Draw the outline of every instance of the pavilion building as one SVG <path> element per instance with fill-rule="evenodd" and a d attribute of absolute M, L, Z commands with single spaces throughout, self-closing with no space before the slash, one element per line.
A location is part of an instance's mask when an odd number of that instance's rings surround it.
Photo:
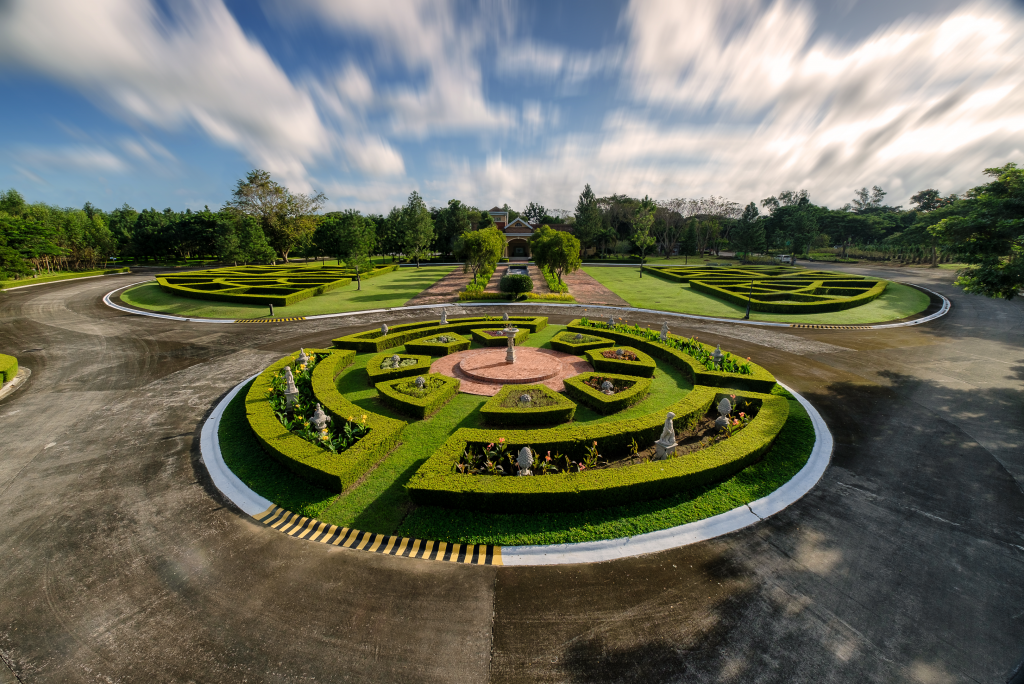
<path fill-rule="evenodd" d="M 506 245 L 504 256 L 511 261 L 527 261 L 531 258 L 530 243 L 530 238 L 543 224 L 532 224 L 520 217 L 509 222 L 509 212 L 494 206 L 488 213 L 494 222 L 496 228 L 505 235 Z M 551 229 L 572 233 L 574 227 L 570 224 L 547 224 Z"/>

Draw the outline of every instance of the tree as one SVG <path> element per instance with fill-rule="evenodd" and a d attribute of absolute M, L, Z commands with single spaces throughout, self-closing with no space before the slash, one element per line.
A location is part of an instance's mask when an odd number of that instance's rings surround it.
<path fill-rule="evenodd" d="M 454 244 L 463 233 L 471 228 L 468 208 L 457 199 L 451 199 L 446 207 L 437 211 L 435 222 L 436 237 L 435 242 L 437 249 L 445 255 L 453 254 Z"/>
<path fill-rule="evenodd" d="M 746 206 L 734 231 L 731 241 L 734 250 L 738 253 L 742 252 L 746 256 L 753 252 L 763 252 L 766 246 L 765 230 L 763 224 L 759 219 L 759 213 L 756 203 L 752 202 Z"/>
<path fill-rule="evenodd" d="M 217 237 L 216 250 L 221 259 L 225 261 L 248 263 L 270 263 L 275 259 L 276 253 L 267 240 L 259 221 L 252 216 L 236 215 L 234 219 L 226 224 L 226 229 Z"/>
<path fill-rule="evenodd" d="M 373 250 L 375 242 L 374 221 L 361 215 L 359 211 L 350 209 L 339 214 L 335 213 L 328 217 L 321 218 L 315 233 L 315 243 L 323 252 L 336 256 L 340 265 L 343 259 L 346 266 L 355 270 L 357 290 L 361 290 L 361 280 L 360 273 L 370 267 L 369 256 Z"/>
<path fill-rule="evenodd" d="M 555 273 L 560 285 L 564 275 L 574 272 L 581 267 L 580 246 L 580 241 L 573 235 L 567 232 L 554 230 L 545 224 L 530 237 L 531 249 L 535 263 L 540 267 Z"/>
<path fill-rule="evenodd" d="M 527 206 L 522 215 L 531 223 L 539 223 L 543 221 L 547 213 L 547 209 L 541 204 L 534 202 L 530 202 Z"/>
<path fill-rule="evenodd" d="M 434 237 L 434 224 L 429 211 L 421 197 L 417 191 L 413 191 L 410 195 L 406 204 L 402 209 L 399 230 L 403 246 L 403 251 L 408 258 L 415 259 L 418 269 L 420 266 L 420 259 L 427 254 L 428 249 Z"/>
<path fill-rule="evenodd" d="M 682 235 L 679 248 L 680 254 L 684 256 L 684 265 L 688 265 L 688 256 L 696 256 L 697 252 L 697 240 L 696 219 L 691 218 L 686 227 Z"/>
<path fill-rule="evenodd" d="M 877 185 L 872 187 L 870 195 L 866 187 L 863 187 L 859 190 L 855 191 L 855 197 L 852 201 L 853 211 L 857 213 L 869 213 L 881 209 L 884 198 L 887 193 Z"/>
<path fill-rule="evenodd" d="M 640 257 L 640 277 L 642 278 L 644 264 L 647 251 L 656 244 L 656 238 L 650 233 L 654 222 L 654 213 L 656 209 L 656 203 L 646 195 L 636 208 L 632 222 L 632 233 L 631 240 Z"/>
<path fill-rule="evenodd" d="M 477 223 L 477 230 L 481 230 L 486 229 L 495 225 L 493 218 L 487 211 L 479 211 L 479 219 Z"/>
<path fill-rule="evenodd" d="M 464 263 L 464 272 L 472 271 L 474 284 L 478 273 L 482 269 L 492 269 L 498 262 L 505 249 L 505 236 L 496 228 L 492 226 L 481 230 L 467 230 L 458 239 L 455 246 L 455 257 Z"/>
<path fill-rule="evenodd" d="M 265 235 L 275 249 L 281 253 L 283 259 L 287 264 L 289 252 L 315 230 L 317 219 L 316 215 L 327 199 L 323 192 L 312 196 L 291 193 L 288 189 L 274 181 L 268 172 L 257 169 L 248 173 L 244 179 L 238 181 L 226 208 L 258 219 Z"/>
<path fill-rule="evenodd" d="M 584 248 L 589 248 L 597 246 L 602 228 L 602 220 L 600 208 L 596 197 L 588 183 L 580 195 L 576 207 L 574 225 L 574 233 Z"/>

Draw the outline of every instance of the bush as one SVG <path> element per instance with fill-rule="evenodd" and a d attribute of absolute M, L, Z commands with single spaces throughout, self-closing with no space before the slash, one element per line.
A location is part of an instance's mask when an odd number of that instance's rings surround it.
<path fill-rule="evenodd" d="M 420 354 L 434 356 L 444 356 L 461 351 L 468 350 L 471 344 L 470 340 L 460 335 L 448 332 L 425 336 L 405 344 L 406 351 L 413 354 Z M 433 341 L 442 336 L 448 337 L 449 342 Z"/>
<path fill-rule="evenodd" d="M 564 380 L 565 394 L 576 402 L 584 404 L 602 415 L 609 415 L 626 409 L 642 401 L 648 396 L 651 384 L 651 379 L 626 375 L 590 372 L 578 375 Z M 600 381 L 606 379 L 614 381 L 633 382 L 632 387 L 609 396 L 585 383 L 595 377 Z"/>
<path fill-rule="evenodd" d="M 579 356 L 590 350 L 615 346 L 614 340 L 593 335 L 580 333 L 564 332 L 551 339 L 550 345 L 554 350 Z M 580 337 L 580 342 L 575 341 L 578 334 Z"/>
<path fill-rule="evenodd" d="M 486 422 L 500 426 L 534 425 L 566 422 L 571 421 L 577 408 L 576 404 L 542 384 L 526 385 L 510 384 L 504 386 L 480 408 L 480 413 Z M 540 395 L 548 405 L 539 405 L 536 400 L 530 404 L 522 404 L 516 399 L 524 394 Z"/>
<path fill-rule="evenodd" d="M 18 360 L 13 356 L 0 354 L 0 384 L 1 384 L 13 381 L 17 374 L 18 370 Z"/>
<path fill-rule="evenodd" d="M 450 332 L 466 334 L 472 330 L 492 323 L 499 327 L 503 324 L 498 317 L 471 317 L 467 318 L 449 319 L 449 325 L 441 326 L 438 320 L 402 324 L 390 327 L 387 335 L 382 335 L 381 329 L 376 329 L 352 334 L 333 340 L 333 345 L 338 348 L 351 349 L 361 353 L 372 352 L 379 352 L 397 347 L 427 335 Z M 532 317 L 512 316 L 508 321 L 517 327 L 528 329 L 532 334 L 546 328 L 548 317 Z"/>
<path fill-rule="evenodd" d="M 472 336 L 475 341 L 487 347 L 506 347 L 508 343 L 506 336 L 490 336 L 487 331 L 501 330 L 500 325 L 487 328 L 475 329 L 471 331 Z M 518 346 L 528 338 L 531 333 L 528 328 L 520 328 L 514 337 L 514 345 Z"/>
<path fill-rule="evenodd" d="M 395 354 L 383 353 L 373 357 L 367 362 L 366 369 L 368 384 L 372 385 L 389 380 L 427 374 L 431 364 L 431 357 L 426 355 L 408 354 L 399 354 L 400 361 L 415 361 L 406 365 L 401 365 L 397 368 L 382 367 L 382 364 L 386 364 Z"/>
<path fill-rule="evenodd" d="M 529 275 L 519 274 L 506 274 L 499 280 L 499 291 L 516 295 L 533 291 L 533 283 L 532 279 Z"/>
<path fill-rule="evenodd" d="M 587 359 L 597 371 L 644 377 L 649 378 L 653 377 L 656 365 L 652 358 L 640 350 L 627 346 L 617 346 L 610 348 L 594 349 L 586 352 Z M 605 352 L 621 349 L 627 353 L 631 353 L 637 357 L 635 361 L 624 358 L 608 358 L 604 356 Z"/>
<path fill-rule="evenodd" d="M 415 378 L 404 378 L 380 382 L 375 385 L 379 400 L 384 404 L 416 418 L 422 419 L 435 412 L 459 392 L 460 383 L 458 379 L 439 374 L 430 374 L 425 376 L 416 376 L 424 378 L 425 386 L 421 396 L 416 396 Z"/>
<path fill-rule="evenodd" d="M 545 279 L 550 290 L 554 293 L 568 293 L 568 287 L 564 282 L 560 282 L 555 274 L 548 268 L 545 266 L 540 269 L 545 278 Z"/>
<path fill-rule="evenodd" d="M 763 394 L 744 397 L 761 401 L 759 413 L 743 430 L 712 446 L 686 456 L 616 468 L 592 470 L 576 473 L 527 477 L 476 476 L 454 473 L 455 465 L 467 447 L 479 448 L 503 436 L 514 450 L 528 444 L 537 453 L 553 452 L 577 457 L 595 440 L 603 451 L 628 451 L 630 439 L 647 446 L 660 436 L 665 417 L 661 411 L 642 418 L 601 424 L 582 430 L 571 425 L 548 429 L 508 431 L 461 429 L 452 435 L 417 472 L 407 486 L 413 501 L 419 505 L 431 505 L 503 513 L 537 513 L 559 511 L 579 511 L 665 497 L 682 490 L 710 484 L 733 475 L 756 461 L 769 449 L 788 417 L 789 405 L 784 397 Z M 675 423 L 684 429 L 694 424 L 708 409 L 719 394 L 714 388 L 696 387 L 689 395 L 666 409 L 676 414 Z"/>

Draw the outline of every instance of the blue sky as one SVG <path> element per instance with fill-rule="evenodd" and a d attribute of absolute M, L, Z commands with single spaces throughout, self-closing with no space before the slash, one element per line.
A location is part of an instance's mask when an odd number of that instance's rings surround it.
<path fill-rule="evenodd" d="M 10 0 L 0 3 L 0 81 L 6 105 L 0 109 L 0 187 L 15 187 L 30 200 L 71 206 L 218 207 L 228 198 L 234 183 L 253 167 L 264 168 L 295 191 L 325 191 L 330 207 L 386 211 L 416 188 L 432 206 L 457 198 L 483 208 L 506 202 L 517 209 L 532 201 L 571 211 L 585 182 L 601 195 L 619 192 L 662 199 L 721 196 L 744 204 L 787 189 L 807 188 L 815 201 L 839 207 L 861 186 L 881 185 L 896 205 L 924 187 L 957 193 L 982 182 L 981 168 L 1024 160 L 1024 18 L 1020 3 L 866 0 L 688 2 L 681 0 L 523 2 L 272 0 L 252 1 Z"/>

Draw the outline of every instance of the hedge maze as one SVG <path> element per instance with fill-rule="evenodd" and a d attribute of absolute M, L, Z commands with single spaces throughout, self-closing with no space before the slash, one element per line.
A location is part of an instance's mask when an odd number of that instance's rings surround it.
<path fill-rule="evenodd" d="M 887 281 L 833 272 L 808 270 L 784 266 L 752 267 L 742 268 L 688 267 L 668 267 L 652 268 L 650 272 L 664 279 L 680 283 L 688 283 L 691 290 L 701 292 L 740 306 L 746 306 L 749 297 L 751 310 L 769 313 L 800 314 L 833 312 L 857 307 L 874 300 L 885 292 Z"/>
<path fill-rule="evenodd" d="M 240 266 L 189 272 L 180 274 L 160 276 L 156 279 L 161 288 L 168 293 L 191 298 L 227 302 L 237 304 L 243 303 L 282 306 L 286 306 L 349 284 L 356 278 L 355 270 L 343 267 L 291 267 L 269 266 Z M 359 278 L 366 279 L 393 272 L 399 265 L 389 265 L 361 273 Z"/>
<path fill-rule="evenodd" d="M 564 394 L 539 385 L 508 385 L 472 410 L 446 419 L 446 441 L 422 444 L 423 455 L 404 488 L 414 504 L 497 513 L 539 513 L 588 510 L 665 497 L 681 490 L 725 480 L 762 458 L 788 419 L 788 401 L 772 393 L 776 380 L 767 370 L 748 362 L 738 371 L 708 370 L 703 355 L 708 345 L 670 335 L 663 343 L 657 331 L 618 326 L 599 331 L 582 319 L 556 331 L 553 337 L 570 344 L 599 336 L 613 353 L 608 368 L 567 379 Z M 310 418 L 297 422 L 270 406 L 284 406 L 277 394 L 285 387 L 285 365 L 307 369 L 296 352 L 271 365 L 254 382 L 246 397 L 247 422 L 266 451 L 302 479 L 332 492 L 343 492 L 367 474 L 401 442 L 406 421 L 388 416 L 394 410 L 407 420 L 429 421 L 460 393 L 458 380 L 428 371 L 433 358 L 450 352 L 446 345 L 416 347 L 421 354 L 410 354 L 408 348 L 443 334 L 473 333 L 489 319 L 463 318 L 412 323 L 361 332 L 334 340 L 334 349 L 317 350 L 311 382 L 313 398 L 322 407 L 331 431 L 357 429 L 360 438 L 338 454 L 318 446 L 317 439 L 329 440 L 328 429 Z M 664 432 L 668 411 L 675 414 L 672 425 L 678 431 L 694 430 L 718 416 L 714 412 L 726 396 L 747 408 L 730 427 L 667 459 L 653 459 L 653 444 Z M 520 317 L 509 320 L 527 335 L 547 327 L 545 317 Z M 376 390 L 375 400 L 347 398 L 341 388 L 365 387 L 368 381 Z M 533 457 L 532 477 L 511 476 L 523 473 L 522 447 Z M 634 360 L 624 363 L 613 350 L 629 351 Z M 655 369 L 661 394 L 651 391 Z M 595 356 L 600 350 L 587 349 L 577 354 Z"/>

